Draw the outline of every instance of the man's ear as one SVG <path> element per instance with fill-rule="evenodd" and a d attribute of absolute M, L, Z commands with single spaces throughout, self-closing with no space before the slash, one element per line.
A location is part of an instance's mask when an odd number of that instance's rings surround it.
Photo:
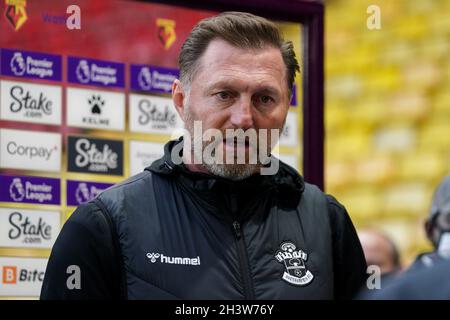
<path fill-rule="evenodd" d="M 426 219 L 424 223 L 424 227 L 426 234 L 427 238 L 431 241 L 433 242 L 432 237 L 432 228 L 431 223 L 427 218 L 427 221 Z"/>
<path fill-rule="evenodd" d="M 424 224 L 425 229 L 427 237 L 432 244 L 436 247 L 437 247 L 437 243 L 438 239 L 436 239 L 436 236 L 435 227 L 430 219 L 427 219 Z"/>
<path fill-rule="evenodd" d="M 184 116 L 184 105 L 187 98 L 185 95 L 182 85 L 180 81 L 180 80 L 177 79 L 173 82 L 172 87 L 172 97 L 173 103 L 179 115 L 184 122 Z"/>

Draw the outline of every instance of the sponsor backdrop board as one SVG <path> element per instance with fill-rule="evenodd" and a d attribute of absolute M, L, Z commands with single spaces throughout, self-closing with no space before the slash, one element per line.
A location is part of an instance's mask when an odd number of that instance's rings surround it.
<path fill-rule="evenodd" d="M 0 129 L 0 168 L 7 168 L 29 170 L 36 170 L 56 172 L 60 172 L 61 168 L 61 154 L 62 150 L 61 139 L 61 134 L 57 133 L 49 133 L 34 131 L 7 129 Z"/>
<path fill-rule="evenodd" d="M 43 281 L 48 260 L 47 259 L 15 257 L 0 257 L 0 297 L 4 296 L 23 297 L 32 297 L 39 296 Z"/>
<path fill-rule="evenodd" d="M 81 128 L 104 129 L 109 130 L 124 131 L 125 127 L 125 94 L 118 92 L 112 92 L 101 90 L 71 88 L 67 88 L 67 125 Z"/>
<path fill-rule="evenodd" d="M 46 124 L 61 125 L 62 113 L 62 89 L 60 86 L 32 84 L 24 82 L 0 80 L 0 119 L 25 122 Z"/>
<path fill-rule="evenodd" d="M 129 128 L 132 133 L 147 133 L 172 135 L 176 129 L 183 128 L 182 120 L 174 107 L 171 98 L 137 94 L 130 94 L 129 105 Z"/>
<path fill-rule="evenodd" d="M 123 176 L 123 141 L 119 140 L 101 139 L 97 138 L 69 136 L 67 146 L 67 157 L 68 161 L 67 170 L 71 172 L 89 173 L 111 175 Z"/>
<path fill-rule="evenodd" d="M 60 229 L 60 213 L 56 211 L 50 211 L 10 208 L 4 208 L 0 207 L 0 247 L 10 247 L 43 248 L 51 249 Z"/>
<path fill-rule="evenodd" d="M 77 206 L 81 204 L 86 203 L 95 198 L 99 194 L 106 189 L 114 184 L 106 183 L 91 182 L 85 181 L 67 180 L 67 192 L 66 196 L 67 202 L 67 206 Z"/>
<path fill-rule="evenodd" d="M 0 202 L 31 204 L 50 205 L 55 205 L 59 206 L 61 203 L 61 191 L 60 179 L 44 177 L 24 176 L 0 175 Z"/>
<path fill-rule="evenodd" d="M 79 0 L 75 2 L 80 8 L 80 23 L 78 29 L 77 18 L 66 11 L 73 1 L 68 0 L 18 1 L 0 1 L 3 14 L 0 19 L 0 183 L 0 297 L 38 297 L 50 250 L 65 221 L 78 205 L 88 202 L 110 186 L 140 172 L 163 154 L 163 146 L 170 138 L 178 136 L 183 124 L 170 99 L 172 82 L 179 77 L 178 53 L 188 33 L 199 20 L 215 14 L 211 11 L 194 10 L 164 5 L 131 1 L 101 0 L 97 1 Z M 284 135 L 277 149 L 291 164 L 298 164 L 299 120 L 301 82 L 299 77 L 291 101 L 292 106 L 286 125 Z M 300 26 L 281 24 L 281 28 L 288 38 L 293 40 L 295 49 L 300 57 Z"/>
<path fill-rule="evenodd" d="M 149 142 L 141 141 L 130 141 L 129 150 L 129 154 L 130 174 L 133 175 L 143 171 L 146 167 L 150 166 L 153 162 L 161 157 L 164 153 L 164 144 L 158 143 Z"/>

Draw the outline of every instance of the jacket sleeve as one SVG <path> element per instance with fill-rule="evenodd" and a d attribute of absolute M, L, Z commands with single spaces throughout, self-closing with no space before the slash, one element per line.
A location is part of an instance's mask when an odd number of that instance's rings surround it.
<path fill-rule="evenodd" d="M 115 255 L 112 237 L 109 225 L 99 208 L 93 202 L 79 206 L 64 225 L 53 247 L 47 266 L 40 296 L 42 300 L 77 299 L 113 299 L 119 296 L 120 284 L 120 277 L 119 268 Z"/>
<path fill-rule="evenodd" d="M 330 220 L 332 233 L 334 270 L 334 283 L 335 299 L 353 299 L 366 283 L 367 275 L 366 273 L 367 267 L 363 251 L 355 229 L 346 210 L 334 197 L 327 195 Z"/>

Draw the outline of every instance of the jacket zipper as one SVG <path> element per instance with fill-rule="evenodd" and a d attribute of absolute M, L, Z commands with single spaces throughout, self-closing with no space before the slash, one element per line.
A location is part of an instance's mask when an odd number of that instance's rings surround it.
<path fill-rule="evenodd" d="M 235 219 L 232 224 L 235 236 L 236 236 L 240 266 L 241 270 L 244 289 L 244 294 L 246 299 L 253 300 L 255 299 L 255 297 L 249 265 L 249 261 L 244 236 L 241 229 L 241 224 L 237 221 L 237 217 L 236 213 L 237 209 L 236 196 L 233 194 L 231 198 L 232 200 L 232 211 L 234 219 Z"/>

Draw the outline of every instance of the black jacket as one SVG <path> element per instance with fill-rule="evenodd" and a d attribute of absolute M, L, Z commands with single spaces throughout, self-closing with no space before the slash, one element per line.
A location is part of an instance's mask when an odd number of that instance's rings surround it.
<path fill-rule="evenodd" d="M 380 290 L 365 290 L 357 299 L 372 300 L 450 300 L 450 261 L 444 259 L 434 260 L 432 265 L 428 266 L 424 265 L 418 265 L 417 268 L 409 269 Z"/>
<path fill-rule="evenodd" d="M 317 299 L 352 298 L 366 280 L 366 264 L 358 238 L 345 208 L 332 197 L 324 195 L 317 187 L 307 184 L 296 171 L 281 162 L 278 174 L 271 176 L 254 175 L 242 181 L 236 182 L 205 174 L 191 172 L 182 165 L 175 165 L 170 159 L 170 151 L 176 142 L 172 141 L 165 145 L 165 155 L 143 172 L 106 190 L 93 201 L 78 208 L 65 224 L 54 246 L 49 260 L 40 299 L 105 299 L 117 298 L 140 299 Z M 66 270 L 71 265 L 79 266 L 81 273 L 81 289 L 68 289 L 67 280 L 72 274 Z"/>

